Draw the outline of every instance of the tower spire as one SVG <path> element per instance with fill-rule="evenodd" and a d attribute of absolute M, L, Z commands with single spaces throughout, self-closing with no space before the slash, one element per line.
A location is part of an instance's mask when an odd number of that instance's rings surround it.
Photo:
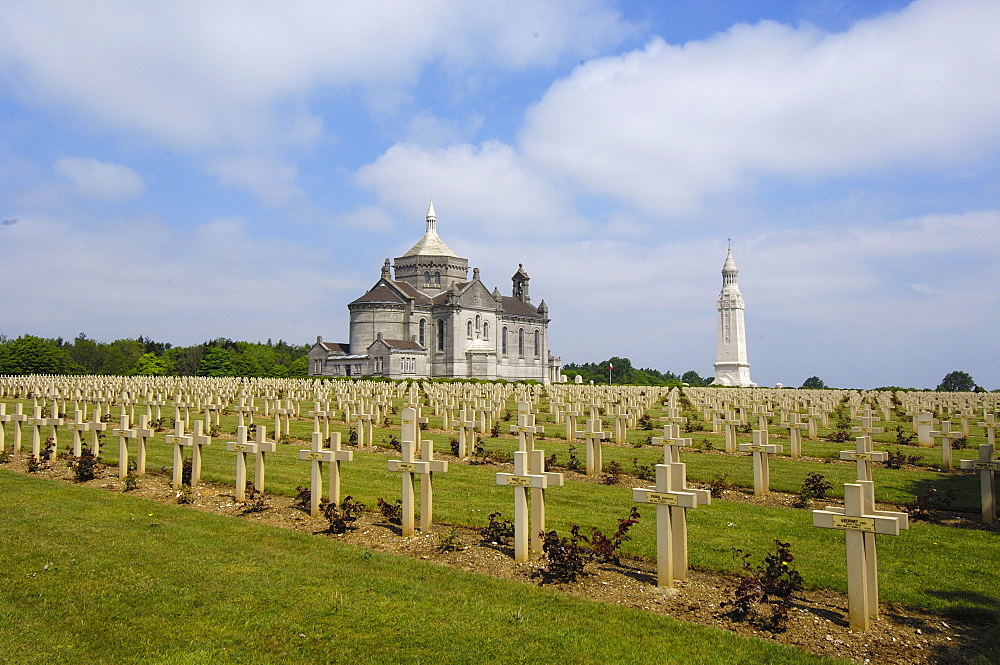
<path fill-rule="evenodd" d="M 426 232 L 435 231 L 436 233 L 436 213 L 433 205 L 433 201 L 431 198 L 426 215 Z"/>
<path fill-rule="evenodd" d="M 751 387 L 756 385 L 751 381 L 747 357 L 743 299 L 737 283 L 738 270 L 731 251 L 731 238 L 728 243 L 726 259 L 722 270 L 723 286 L 717 302 L 718 314 L 717 357 L 713 385 L 725 385 Z"/>

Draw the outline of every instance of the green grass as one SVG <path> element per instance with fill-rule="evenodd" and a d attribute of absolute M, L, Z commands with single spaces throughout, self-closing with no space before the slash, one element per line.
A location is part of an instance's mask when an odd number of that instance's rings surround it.
<path fill-rule="evenodd" d="M 819 664 L 841 662 L 814 656 L 764 640 L 742 638 L 725 631 L 688 624 L 636 610 L 600 604 L 547 590 L 345 545 L 333 540 L 115 494 L 0 471 L 0 536 L 6 551 L 0 573 L 0 651 L 6 663 L 57 663 L 373 663 L 566 662 Z"/>

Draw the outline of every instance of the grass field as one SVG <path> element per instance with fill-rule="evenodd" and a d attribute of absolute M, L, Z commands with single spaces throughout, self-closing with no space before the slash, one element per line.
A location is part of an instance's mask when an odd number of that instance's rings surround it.
<path fill-rule="evenodd" d="M 6 550 L 0 574 L 0 656 L 5 663 L 152 663 L 165 664 L 244 663 L 527 663 L 560 662 L 588 663 L 815 664 L 841 662 L 807 655 L 765 640 L 742 638 L 724 631 L 687 624 L 639 611 L 586 601 L 552 591 L 344 545 L 336 541 L 90 489 L 0 471 L 0 534 Z"/>
<path fill-rule="evenodd" d="M 651 635 L 687 636 L 683 645 L 664 644 L 648 648 L 650 662 L 818 662 L 796 654 L 757 652 L 758 644 L 741 648 L 716 641 L 737 638 L 652 617 L 555 597 L 547 592 L 451 572 L 293 534 L 273 534 L 166 506 L 140 507 L 132 497 L 103 497 L 80 488 L 55 488 L 36 480 L 0 474 L 3 497 L 18 497 L 2 511 L 17 565 L 7 570 L 20 585 L 4 602 L 0 647 L 25 648 L 9 631 L 10 620 L 25 626 L 36 606 L 45 606 L 34 641 L 42 645 L 28 661 L 67 662 L 91 629 L 120 645 L 102 659 L 141 663 L 153 652 L 164 662 L 229 661 L 246 640 L 245 662 L 294 662 L 335 657 L 362 662 L 386 662 L 400 648 L 405 662 L 441 661 L 434 638 L 446 624 L 452 648 L 465 655 L 446 662 L 545 660 L 542 654 L 573 654 L 574 663 L 612 658 L 643 663 Z M 913 521 L 899 537 L 879 537 L 880 598 L 952 616 L 1000 619 L 1000 584 L 996 582 L 997 531 L 961 529 Z M 790 543 L 807 586 L 846 591 L 843 533 L 813 528 L 809 511 L 719 500 L 689 513 L 690 564 L 707 570 L 736 570 L 734 546 L 761 556 L 778 539 Z M 511 491 L 495 485 L 496 467 L 455 464 L 435 482 L 435 520 L 480 527 L 492 511 L 511 512 Z M 905 451 L 922 456 L 921 467 L 875 470 L 877 500 L 902 505 L 932 484 L 943 493 L 951 490 L 955 509 L 978 513 L 978 479 L 973 474 L 939 472 L 940 450 L 909 447 Z M 632 505 L 629 488 L 570 480 L 547 493 L 548 527 L 566 531 L 573 523 L 610 530 Z M 771 461 L 772 489 L 796 492 L 808 472 L 822 473 L 833 485 L 832 496 L 842 496 L 842 485 L 855 479 L 854 465 L 829 460 L 851 444 L 808 440 L 803 443 L 804 461 L 780 454 Z M 399 476 L 386 471 L 387 454 L 357 451 L 354 462 L 343 464 L 343 491 L 372 507 L 380 496 L 390 501 L 399 496 Z M 722 436 L 696 431 L 690 435 L 701 450 L 683 453 L 690 481 L 707 481 L 721 473 L 741 487 L 753 484 L 750 456 L 702 452 L 706 448 L 723 449 Z M 311 420 L 292 421 L 292 442 L 268 457 L 266 492 L 289 495 L 308 482 L 309 465 L 296 458 L 312 430 Z M 224 415 L 221 435 L 205 450 L 203 479 L 232 484 L 235 455 L 224 450 L 237 421 Z M 653 465 L 663 458 L 659 447 L 605 446 L 605 463 L 617 460 L 628 474 L 634 463 Z M 645 518 L 634 530 L 625 551 L 653 559 L 656 545 L 651 509 L 641 508 Z M 160 433 L 149 443 L 149 470 L 170 469 L 172 451 Z M 575 618 L 546 629 L 512 617 L 553 617 L 548 605 L 558 602 Z M 571 445 L 582 458 L 582 444 L 549 437 L 536 444 L 565 465 Z M 440 586 L 439 600 L 424 604 L 410 585 L 414 579 Z M 57 576 L 41 569 L 52 560 L 66 582 L 38 589 L 37 604 L 27 589 Z M 485 438 L 486 449 L 510 452 L 517 448 L 515 438 Z M 101 452 L 104 463 L 117 464 L 118 442 L 108 437 Z M 353 644 L 355 632 L 388 644 L 383 649 Z M 430 432 L 438 450 L 447 450 L 452 433 Z M 147 639 L 131 635 L 149 621 L 162 625 Z M 321 626 L 322 639 L 338 646 L 314 644 L 305 626 Z M 92 574 L 64 563 L 69 552 L 76 561 L 91 561 Z M 376 442 L 398 434 L 398 427 L 376 429 Z M 156 641 L 186 644 L 180 657 Z M 976 457 L 975 446 L 955 452 L 956 459 Z M 995 630 L 987 642 L 1000 654 L 1000 631 Z M 258 608 L 280 610 L 281 618 L 263 618 Z M 305 589 L 304 597 L 289 605 L 296 583 Z M 629 441 L 639 445 L 650 433 L 632 431 Z M 52 616 L 60 629 L 46 633 L 44 616 Z M 192 626 L 208 626 L 200 640 L 191 640 Z M 385 590 L 369 602 L 359 588 Z M 562 436 L 563 428 L 547 423 L 548 437 Z M 180 581 L 186 576 L 207 581 L 193 586 Z M 875 447 L 893 449 L 888 434 Z M 260 578 L 268 579 L 267 590 L 252 586 Z M 347 441 L 348 426 L 333 424 Z M 687 654 L 687 659 L 662 659 L 667 654 Z M 210 535 L 225 531 L 227 544 Z M 279 654 L 270 659 L 260 652 L 270 649 Z M 234 588 L 248 601 L 233 600 Z M 75 606 L 63 613 L 61 602 Z M 142 608 L 135 619 L 127 611 Z M 332 558 L 344 567 L 330 568 Z"/>

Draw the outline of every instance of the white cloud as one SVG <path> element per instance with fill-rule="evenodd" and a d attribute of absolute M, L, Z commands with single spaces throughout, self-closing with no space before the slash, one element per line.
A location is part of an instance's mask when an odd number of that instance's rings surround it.
<path fill-rule="evenodd" d="M 426 148 L 413 144 L 396 144 L 375 162 L 360 169 L 356 177 L 357 184 L 376 192 L 383 202 L 405 215 L 412 216 L 426 209 L 427 199 L 432 198 L 443 203 L 438 208 L 440 232 L 453 236 L 487 234 L 497 237 L 535 237 L 555 233 L 570 235 L 580 229 L 580 220 L 570 213 L 573 203 L 558 193 L 548 180 L 530 170 L 509 146 L 496 142 L 488 142 L 479 147 L 466 144 L 453 145 L 443 149 Z"/>
<path fill-rule="evenodd" d="M 137 219 L 112 227 L 83 230 L 70 221 L 55 217 L 25 216 L 16 225 L 0 227 L 5 260 L 0 263 L 0 281 L 6 286 L 2 299 L 4 333 L 71 337 L 83 330 L 88 336 L 105 341 L 144 334 L 175 344 L 191 344 L 221 336 L 250 341 L 270 338 L 306 341 L 313 335 L 347 328 L 347 311 L 333 311 L 316 303 L 346 303 L 361 293 L 366 285 L 348 274 L 331 272 L 326 251 L 312 246 L 300 246 L 272 238 L 254 238 L 241 218 L 219 218 L 184 232 L 173 231 L 155 219 Z M 44 279 L 38 279 L 38 266 L 59 266 L 46 271 Z"/>
<path fill-rule="evenodd" d="M 412 87 L 424 66 L 441 61 L 456 76 L 477 67 L 510 70 L 549 64 L 561 58 L 588 56 L 616 41 L 628 30 L 616 13 L 592 1 L 471 3 L 461 0 L 430 0 L 422 2 L 384 4 L 364 1 L 275 3 L 199 2 L 4 3 L 0 8 L 0 72 L 7 86 L 31 103 L 70 105 L 115 127 L 133 127 L 175 145 L 194 148 L 223 144 L 246 147 L 267 143 L 316 140 L 317 121 L 303 102 L 321 86 L 356 87 L 393 99 L 393 90 Z"/>
<path fill-rule="evenodd" d="M 126 166 L 100 161 L 92 158 L 64 157 L 55 162 L 55 171 L 69 179 L 77 192 L 85 197 L 101 200 L 120 200 L 136 197 L 145 190 L 145 182 L 141 175 Z"/>
<path fill-rule="evenodd" d="M 1000 4 L 973 0 L 919 1 L 901 12 L 858 23 L 843 34 L 824 34 L 809 26 L 795 28 L 770 22 L 734 27 L 707 40 L 677 46 L 655 38 L 644 50 L 590 61 L 556 84 L 530 112 L 520 138 L 521 154 L 549 172 L 574 178 L 578 190 L 612 195 L 657 216 L 694 212 L 708 194 L 747 187 L 760 175 L 809 178 L 862 173 L 888 165 L 905 165 L 916 170 L 979 155 L 1000 145 L 1000 44 L 994 27 L 1000 23 Z"/>
<path fill-rule="evenodd" d="M 251 155 L 219 157 L 208 164 L 208 170 L 216 175 L 226 184 L 248 190 L 266 204 L 272 206 L 284 206 L 306 200 L 306 194 L 299 184 L 299 170 L 296 165 L 266 157 Z"/>

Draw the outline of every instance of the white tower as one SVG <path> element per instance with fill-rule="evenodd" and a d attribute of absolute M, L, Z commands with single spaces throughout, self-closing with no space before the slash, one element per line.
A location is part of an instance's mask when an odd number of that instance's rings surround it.
<path fill-rule="evenodd" d="M 715 364 L 715 378 L 712 385 L 751 387 L 757 386 L 751 380 L 747 355 L 744 316 L 744 302 L 737 283 L 738 272 L 730 247 L 722 270 L 723 286 L 717 304 L 718 311 L 717 360 Z"/>

